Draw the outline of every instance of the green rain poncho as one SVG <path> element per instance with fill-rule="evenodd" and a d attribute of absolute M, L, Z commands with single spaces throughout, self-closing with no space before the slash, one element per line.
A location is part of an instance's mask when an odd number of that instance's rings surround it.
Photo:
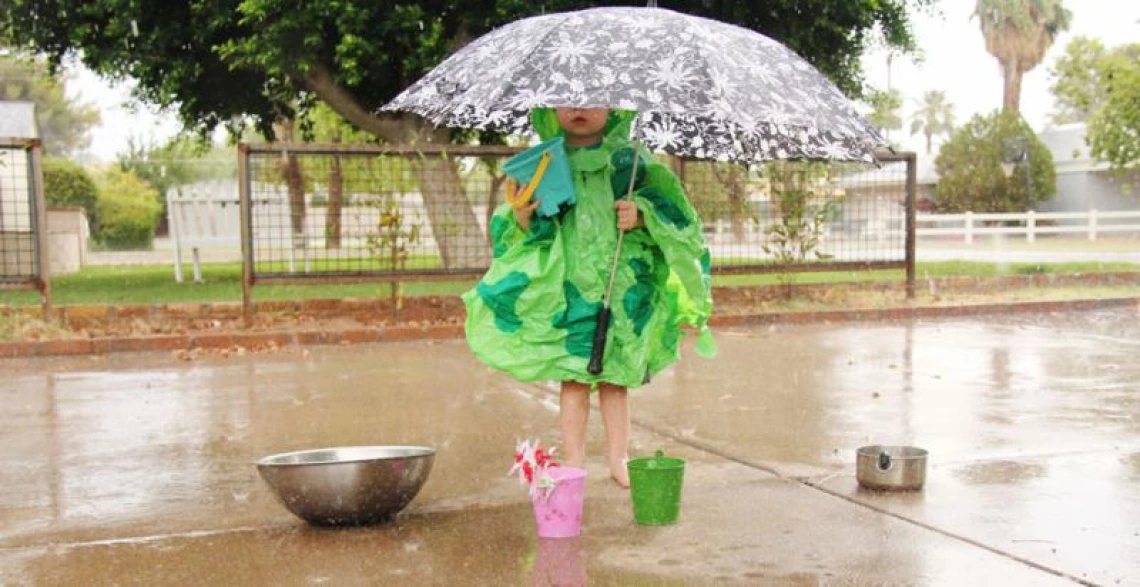
<path fill-rule="evenodd" d="M 598 312 L 602 306 L 618 236 L 615 200 L 627 194 L 635 151 L 629 136 L 635 112 L 615 111 L 610 114 L 601 146 L 568 150 L 578 202 L 552 219 L 535 215 L 527 232 L 518 224 L 509 204 L 497 208 L 490 225 L 494 261 L 481 281 L 463 296 L 467 311 L 466 334 L 470 348 L 480 360 L 523 381 L 564 380 L 637 387 L 678 359 L 682 326 L 689 325 L 701 332 L 696 349 L 704 357 L 716 353 L 706 324 L 712 308 L 709 268 L 710 258 L 699 219 L 673 172 L 643 151 L 638 163 L 638 178 L 633 196 L 644 225 L 626 233 L 611 300 L 612 320 L 606 346 L 603 372 L 595 376 L 587 372 Z M 537 109 L 532 114 L 532 124 L 543 141 L 563 133 L 552 109 Z"/>

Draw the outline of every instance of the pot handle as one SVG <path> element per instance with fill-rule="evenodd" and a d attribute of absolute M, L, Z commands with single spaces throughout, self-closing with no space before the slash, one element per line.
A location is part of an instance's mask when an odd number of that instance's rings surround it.
<path fill-rule="evenodd" d="M 878 467 L 880 471 L 886 471 L 890 469 L 892 464 L 892 460 L 890 455 L 884 451 L 881 451 L 878 457 Z"/>

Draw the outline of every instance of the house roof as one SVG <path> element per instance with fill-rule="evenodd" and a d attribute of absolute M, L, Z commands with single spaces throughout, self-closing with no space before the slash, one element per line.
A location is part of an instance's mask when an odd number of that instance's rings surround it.
<path fill-rule="evenodd" d="M 1087 126 L 1083 123 L 1075 123 L 1046 128 L 1038 134 L 1038 138 L 1049 150 L 1053 156 L 1056 172 L 1060 174 L 1069 173 L 1081 173 L 1108 169 L 1108 164 L 1092 159 L 1086 140 Z"/>
<path fill-rule="evenodd" d="M 890 162 L 877 168 L 873 167 L 863 171 L 841 177 L 838 182 L 839 186 L 845 189 L 864 189 L 887 186 L 896 186 L 906 182 L 906 162 Z M 917 185 L 935 185 L 938 181 L 938 175 L 935 169 L 933 155 L 919 154 L 916 159 L 916 173 Z"/>

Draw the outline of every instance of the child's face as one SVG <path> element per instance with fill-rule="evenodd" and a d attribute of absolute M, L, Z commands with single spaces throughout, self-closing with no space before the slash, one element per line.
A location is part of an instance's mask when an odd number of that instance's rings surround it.
<path fill-rule="evenodd" d="M 565 132 L 569 144 L 574 145 L 591 144 L 601 140 L 610 110 L 603 108 L 557 108 L 555 111 L 558 122 Z"/>

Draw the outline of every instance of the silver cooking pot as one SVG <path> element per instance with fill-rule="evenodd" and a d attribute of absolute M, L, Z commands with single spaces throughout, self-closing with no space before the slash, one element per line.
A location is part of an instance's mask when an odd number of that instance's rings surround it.
<path fill-rule="evenodd" d="M 924 449 L 910 446 L 892 446 L 873 445 L 857 448 L 857 480 L 860 486 L 868 489 L 893 491 L 918 490 L 924 485 L 928 452 Z"/>

